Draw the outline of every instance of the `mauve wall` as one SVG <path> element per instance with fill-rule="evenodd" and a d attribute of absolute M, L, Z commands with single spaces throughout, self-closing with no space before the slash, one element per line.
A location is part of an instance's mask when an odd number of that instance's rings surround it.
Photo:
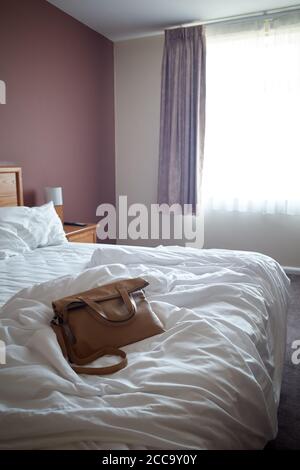
<path fill-rule="evenodd" d="M 0 0 L 0 80 L 6 81 L 7 93 L 7 105 L 0 105 L 0 161 L 16 162 L 22 166 L 25 198 L 26 204 L 40 204 L 44 202 L 43 190 L 45 186 L 63 186 L 65 219 L 74 220 L 95 221 L 96 206 L 102 202 L 115 202 L 114 125 L 114 84 L 113 43 L 56 8 L 44 0 Z"/>

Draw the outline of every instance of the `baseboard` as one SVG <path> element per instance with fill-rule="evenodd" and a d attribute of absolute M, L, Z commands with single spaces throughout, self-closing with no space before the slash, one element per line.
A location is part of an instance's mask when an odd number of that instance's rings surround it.
<path fill-rule="evenodd" d="M 300 267 L 284 266 L 283 267 L 284 271 L 288 274 L 291 274 L 300 275 Z"/>

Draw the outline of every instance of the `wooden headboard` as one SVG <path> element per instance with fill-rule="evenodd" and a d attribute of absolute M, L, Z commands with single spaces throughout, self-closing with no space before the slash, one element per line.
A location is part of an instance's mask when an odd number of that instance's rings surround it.
<path fill-rule="evenodd" d="M 24 204 L 23 199 L 22 171 L 20 167 L 10 166 L 0 166 L 0 207 L 11 206 L 19 206 Z"/>

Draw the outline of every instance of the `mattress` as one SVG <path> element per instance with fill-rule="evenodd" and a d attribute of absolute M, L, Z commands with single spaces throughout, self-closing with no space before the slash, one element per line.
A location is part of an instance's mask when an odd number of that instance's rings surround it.
<path fill-rule="evenodd" d="M 56 248 L 45 248 L 1 263 L 1 303 L 7 302 L 0 311 L 1 335 L 7 345 L 7 365 L 0 368 L 0 449 L 260 449 L 277 434 L 277 417 L 285 344 L 285 331 L 289 281 L 278 263 L 265 255 L 225 250 L 200 250 L 176 247 L 156 248 L 69 244 Z M 154 310 L 165 326 L 165 333 L 125 347 L 129 364 L 126 368 L 110 376 L 78 376 L 64 360 L 49 322 L 52 316 L 51 300 L 115 280 L 143 276 L 149 283 L 146 294 Z M 94 365 L 101 366 L 103 360 L 97 360 Z"/>

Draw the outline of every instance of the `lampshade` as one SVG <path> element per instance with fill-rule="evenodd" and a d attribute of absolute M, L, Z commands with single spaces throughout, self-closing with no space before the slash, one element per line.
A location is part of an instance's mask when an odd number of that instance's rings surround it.
<path fill-rule="evenodd" d="M 53 202 L 53 204 L 56 206 L 62 206 L 63 204 L 62 188 L 60 187 L 46 187 L 45 190 L 45 194 L 46 202 L 54 201 Z"/>

